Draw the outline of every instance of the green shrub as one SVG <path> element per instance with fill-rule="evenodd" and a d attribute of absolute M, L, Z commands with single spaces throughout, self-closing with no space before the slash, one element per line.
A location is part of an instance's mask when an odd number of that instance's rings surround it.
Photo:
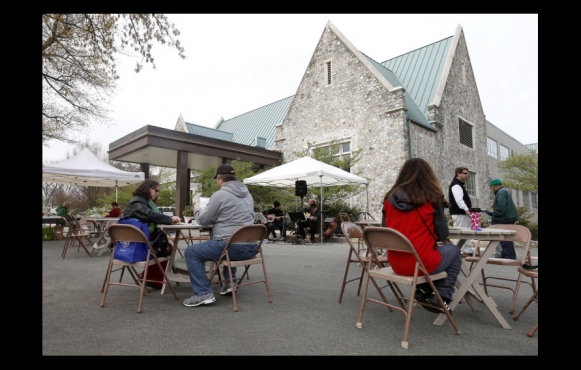
<path fill-rule="evenodd" d="M 536 222 L 531 222 L 527 224 L 527 228 L 531 231 L 531 239 L 535 241 L 538 241 L 538 223 Z"/>

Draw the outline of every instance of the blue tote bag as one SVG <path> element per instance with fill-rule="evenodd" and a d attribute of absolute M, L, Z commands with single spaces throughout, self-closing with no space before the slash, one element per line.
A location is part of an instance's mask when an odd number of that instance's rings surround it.
<path fill-rule="evenodd" d="M 130 263 L 146 260 L 148 249 L 147 244 L 142 242 L 133 242 L 117 241 L 114 255 L 114 259 Z M 149 239 L 148 223 L 145 223 L 135 218 L 125 218 L 118 221 L 119 224 L 127 224 L 132 225 L 140 229 L 145 235 Z"/>

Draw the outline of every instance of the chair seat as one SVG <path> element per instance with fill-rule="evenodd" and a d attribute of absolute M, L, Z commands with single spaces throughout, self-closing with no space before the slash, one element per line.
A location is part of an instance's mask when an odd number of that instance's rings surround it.
<path fill-rule="evenodd" d="M 492 257 L 487 260 L 487 263 L 490 264 L 508 266 L 520 266 L 522 261 L 518 260 L 508 259 Z M 479 261 L 479 257 L 466 257 L 465 260 L 472 263 L 474 262 L 478 262 Z"/>
<path fill-rule="evenodd" d="M 370 270 L 370 276 L 386 280 L 411 286 L 413 282 L 414 278 L 413 276 L 403 275 L 398 274 L 393 271 L 392 267 L 385 267 L 373 270 Z M 441 272 L 436 274 L 429 275 L 432 277 L 432 280 L 438 280 L 447 277 L 446 271 Z M 418 276 L 417 280 L 417 284 L 428 282 L 425 276 Z"/>

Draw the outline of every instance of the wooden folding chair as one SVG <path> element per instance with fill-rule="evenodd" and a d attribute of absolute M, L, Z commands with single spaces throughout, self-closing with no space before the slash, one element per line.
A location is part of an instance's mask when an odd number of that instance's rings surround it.
<path fill-rule="evenodd" d="M 391 267 L 385 267 L 369 270 L 367 276 L 361 303 L 358 321 L 356 325 L 358 328 L 362 328 L 362 319 L 366 302 L 374 302 L 399 311 L 404 313 L 406 319 L 403 339 L 401 345 L 403 349 L 408 349 L 408 339 L 413 307 L 414 309 L 414 296 L 417 284 L 424 283 L 428 283 L 434 292 L 441 307 L 432 306 L 424 302 L 416 302 L 419 304 L 429 306 L 438 310 L 445 314 L 455 330 L 457 335 L 461 333 L 451 314 L 445 307 L 444 303 L 432 281 L 445 278 L 448 274 L 444 271 L 437 274 L 429 275 L 414 247 L 406 236 L 394 229 L 385 227 L 370 227 L 363 229 L 363 238 L 370 252 L 373 259 L 373 263 L 379 264 L 378 257 L 378 249 L 389 251 L 396 251 L 413 254 L 416 260 L 413 276 L 402 275 L 395 273 Z M 388 282 L 388 284 L 404 284 L 411 287 L 409 297 L 395 295 L 400 305 L 398 306 L 367 297 L 368 286 L 370 278 L 382 279 Z M 407 311 L 405 308 L 404 301 L 408 304 Z M 420 271 L 425 275 L 419 275 Z"/>
<path fill-rule="evenodd" d="M 137 287 L 140 291 L 140 296 L 137 311 L 139 314 L 142 310 L 143 297 L 146 291 L 146 282 L 152 282 L 165 283 L 171 291 L 175 299 L 178 300 L 176 293 L 161 264 L 161 262 L 169 260 L 171 257 L 157 257 L 146 235 L 138 228 L 132 225 L 124 224 L 113 224 L 108 227 L 108 233 L 114 248 L 110 258 L 105 278 L 101 307 L 105 307 L 105 302 L 108 290 L 111 285 L 115 285 L 131 287 Z M 118 241 L 123 242 L 138 242 L 145 243 L 148 248 L 148 253 L 144 260 L 131 263 L 119 260 L 114 258 L 116 250 L 118 246 Z M 147 276 L 149 266 L 156 265 L 162 273 L 163 279 L 159 281 L 144 278 Z M 122 282 L 123 273 L 125 267 L 129 268 L 129 271 L 134 280 L 133 284 Z M 121 266 L 121 268 L 116 270 L 121 270 L 121 275 L 118 282 L 111 281 L 111 276 L 114 266 Z M 143 274 L 143 278 L 140 278 L 135 268 L 144 268 Z"/>
<path fill-rule="evenodd" d="M 529 229 L 522 225 L 502 224 L 490 225 L 489 228 L 498 229 L 514 230 L 518 233 L 512 241 L 524 244 L 523 258 L 514 260 L 502 258 L 497 258 L 493 257 L 487 260 L 487 264 L 509 267 L 511 271 L 516 267 L 526 264 L 532 265 L 532 259 L 530 253 L 531 233 Z M 521 282 L 531 286 L 533 293 L 537 291 L 536 283 L 534 278 L 530 278 L 530 281 L 523 280 L 523 276 L 528 276 L 521 274 L 513 278 L 509 277 L 491 276 L 486 275 L 483 268 L 481 272 L 483 288 L 488 296 L 488 287 L 493 287 L 511 290 L 513 295 L 509 313 L 514 313 L 514 311 Z M 465 258 L 465 262 L 470 262 L 472 267 L 473 263 L 478 262 L 480 253 L 479 242 L 477 241 L 474 249 L 473 256 L 469 256 Z M 495 280 L 515 283 L 515 285 L 500 285 L 487 282 L 490 280 Z"/>
<path fill-rule="evenodd" d="M 341 303 L 344 291 L 347 284 L 354 281 L 359 281 L 357 295 L 358 297 L 360 295 L 361 287 L 363 282 L 363 278 L 366 271 L 371 269 L 373 260 L 367 248 L 360 248 L 366 244 L 358 242 L 363 239 L 363 232 L 361 228 L 351 221 L 341 223 L 341 229 L 346 240 L 350 248 L 347 260 L 338 303 Z M 351 264 L 355 264 L 360 267 L 361 273 L 357 275 L 357 277 L 347 280 Z M 383 256 L 379 256 L 377 261 L 381 264 L 375 266 L 382 267 L 387 266 L 387 257 Z M 374 278 L 371 278 L 371 280 L 384 301 L 388 302 Z M 356 248 L 353 242 L 353 239 L 357 239 L 358 243 Z"/>
<path fill-rule="evenodd" d="M 211 283 L 215 275 L 219 278 L 213 283 L 229 283 L 232 290 L 232 296 L 235 313 L 238 311 L 236 294 L 236 290 L 240 287 L 258 283 L 264 283 L 267 291 L 268 301 L 270 304 L 272 300 L 270 289 L 262 247 L 263 240 L 268 236 L 268 228 L 263 224 L 254 224 L 240 227 L 231 235 L 218 261 L 217 260 L 210 276 Z M 254 257 L 249 259 L 235 261 L 230 259 L 229 249 L 232 244 L 259 244 Z M 251 265 L 256 265 L 261 263 L 264 279 L 249 280 L 248 270 Z M 241 267 L 244 266 L 244 272 L 235 283 L 232 273 L 232 267 Z M 227 266 L 229 273 L 229 280 L 222 279 L 220 273 L 221 266 Z M 248 280 L 243 283 L 245 276 Z"/>
<path fill-rule="evenodd" d="M 61 256 L 65 259 L 67 251 L 69 247 L 74 245 L 75 241 L 79 243 L 78 248 L 79 252 L 81 245 L 90 258 L 92 257 L 91 253 L 88 248 L 87 243 L 92 246 L 92 242 L 90 238 L 91 234 L 89 232 L 85 232 L 80 225 L 77 220 L 70 221 L 65 217 L 60 217 L 64 221 L 68 230 L 63 249 Z"/>
<path fill-rule="evenodd" d="M 538 289 L 536 289 L 533 294 L 521 309 L 518 313 L 513 316 L 513 320 L 517 321 L 520 316 L 529 306 L 533 301 L 538 305 Z M 518 270 L 519 274 L 523 275 L 532 279 L 538 279 L 538 268 L 534 269 L 527 269 L 519 265 Z M 538 330 L 538 321 L 527 333 L 527 337 L 533 337 L 535 332 Z M 518 290 L 518 286 L 516 289 Z"/>

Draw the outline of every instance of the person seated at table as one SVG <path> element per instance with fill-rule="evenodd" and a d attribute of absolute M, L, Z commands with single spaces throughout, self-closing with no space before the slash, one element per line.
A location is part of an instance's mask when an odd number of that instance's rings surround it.
<path fill-rule="evenodd" d="M 280 227 L 281 231 L 282 240 L 286 242 L 286 224 L 284 218 L 284 214 L 281 208 L 281 203 L 277 201 L 273 202 L 274 208 L 269 209 L 266 213 L 266 217 L 268 221 L 266 225 L 269 230 L 272 234 L 274 241 L 278 240 L 275 229 Z"/>
<path fill-rule="evenodd" d="M 74 217 L 69 214 L 70 205 L 70 201 L 65 201 L 62 206 L 57 206 L 56 209 L 56 213 L 58 216 L 65 217 L 67 220 L 72 221 L 74 220 Z M 62 220 L 57 220 L 56 222 L 58 225 L 65 226 L 66 222 Z"/>
<path fill-rule="evenodd" d="M 310 241 L 313 243 L 317 243 L 315 235 L 318 231 L 318 227 L 320 222 L 320 218 L 322 217 L 317 204 L 313 202 L 310 209 L 310 216 L 304 221 L 299 222 L 301 227 L 299 227 L 300 236 L 305 239 L 306 235 L 305 228 L 308 227 L 310 235 Z"/>
<path fill-rule="evenodd" d="M 192 244 L 186 247 L 184 255 L 190 278 L 190 283 L 193 295 L 182 302 L 185 307 L 194 307 L 211 304 L 216 301 L 211 284 L 207 275 L 205 265 L 207 261 L 218 261 L 231 235 L 240 227 L 254 224 L 254 200 L 247 187 L 236 176 L 234 167 L 228 164 L 223 164 L 217 167 L 214 179 L 220 189 L 211 196 L 207 204 L 203 209 L 197 208 L 194 213 L 196 221 L 201 225 L 213 225 L 211 239 L 196 244 Z M 245 260 L 254 257 L 259 245 L 255 243 L 237 243 L 229 246 L 229 254 L 232 260 Z M 233 294 L 230 283 L 225 283 L 220 291 L 221 295 Z M 227 266 L 223 266 L 222 277 L 225 281 L 230 279 L 229 271 Z M 232 266 L 232 280 L 236 281 L 237 268 Z"/>
<path fill-rule="evenodd" d="M 448 305 L 452 300 L 455 289 L 455 283 L 461 268 L 462 259 L 460 249 L 448 240 L 448 223 L 444 214 L 444 208 L 450 206 L 444 195 L 442 186 L 430 165 L 423 158 L 411 158 L 406 161 L 400 170 L 394 185 L 384 196 L 384 205 L 382 211 L 382 225 L 396 230 L 405 235 L 413 245 L 429 274 L 434 274 L 443 271 L 447 272 L 447 278 L 434 281 L 435 286 L 449 311 Z M 390 250 L 387 255 L 391 267 L 396 273 L 409 276 L 414 276 L 416 260 L 413 254 Z M 417 284 L 415 299 L 440 308 L 439 302 L 428 283 Z M 426 309 L 431 312 L 440 313 L 438 309 L 422 305 Z"/>
<path fill-rule="evenodd" d="M 121 210 L 118 203 L 116 202 L 112 202 L 111 205 L 112 205 L 112 209 L 109 212 L 106 217 L 120 217 L 121 215 Z"/>
<path fill-rule="evenodd" d="M 137 188 L 132 192 L 133 196 L 127 205 L 123 213 L 123 218 L 135 218 L 143 222 L 147 222 L 148 226 L 149 236 L 153 235 L 157 227 L 156 224 L 163 224 L 167 225 L 180 223 L 182 219 L 178 216 L 169 216 L 162 213 L 159 209 L 156 203 L 159 191 L 159 182 L 149 178 L 138 184 Z M 146 278 L 161 281 L 163 277 L 162 273 L 156 265 L 151 265 L 148 269 L 148 274 Z M 147 286 L 151 288 L 161 289 L 164 285 L 161 283 L 147 282 Z M 165 270 L 168 261 L 165 261 L 160 263 Z"/>

